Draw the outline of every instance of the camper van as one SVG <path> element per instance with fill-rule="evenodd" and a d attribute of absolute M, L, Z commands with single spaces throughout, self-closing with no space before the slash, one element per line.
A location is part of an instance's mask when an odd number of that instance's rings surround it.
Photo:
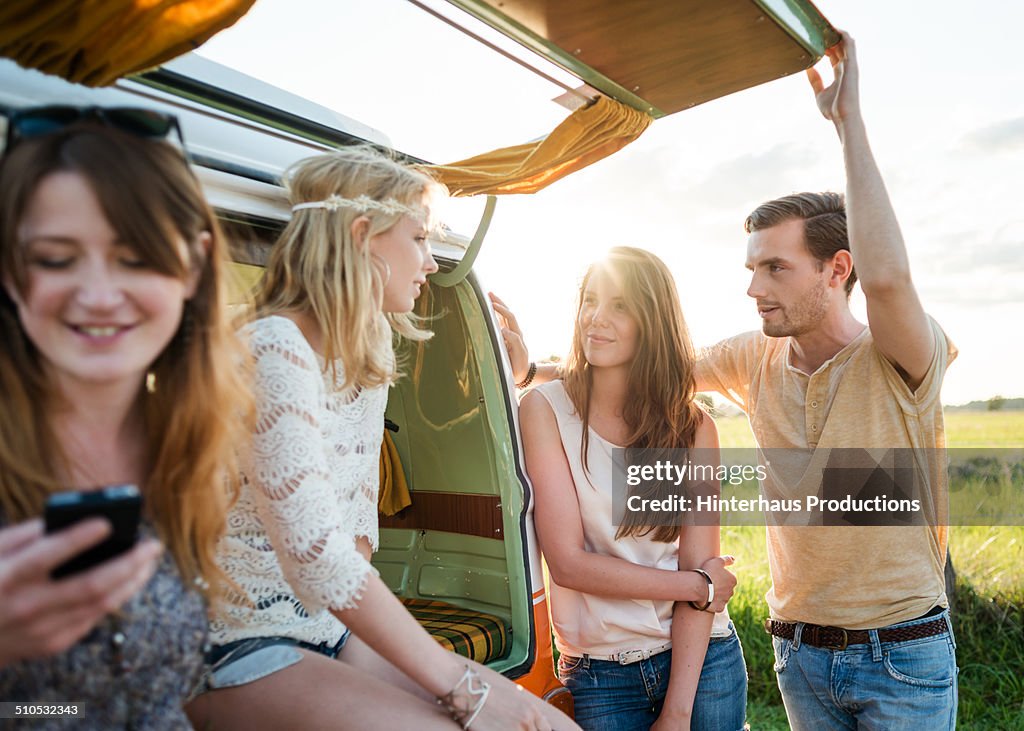
<path fill-rule="evenodd" d="M 439 642 L 504 674 L 570 714 L 571 696 L 555 677 L 542 567 L 532 521 L 531 487 L 524 466 L 518 426 L 516 392 L 497 319 L 473 267 L 496 205 L 491 197 L 472 231 L 448 231 L 432 243 L 440 269 L 417 303 L 416 313 L 428 319 L 435 338 L 403 346 L 404 376 L 390 392 L 386 416 L 412 503 L 396 514 L 381 517 L 380 546 L 372 561 L 385 582 Z M 600 11 L 574 0 L 509 3 L 455 0 L 451 4 L 577 78 L 586 95 L 604 94 L 656 118 L 812 65 L 838 38 L 807 0 L 644 3 L 645 16 L 619 12 L 631 3 L 606 3 Z M 86 88 L 0 58 L 0 106 L 10 109 L 46 104 L 150 107 L 177 115 L 193 167 L 233 243 L 235 266 L 242 289 L 257 282 L 271 246 L 290 215 L 280 183 L 280 173 L 294 161 L 344 145 L 368 143 L 391 150 L 388 136 L 353 119 L 192 53 L 104 88 Z M 633 54 L 615 53 L 626 36 Z M 587 24 L 572 21 L 586 15 Z"/>

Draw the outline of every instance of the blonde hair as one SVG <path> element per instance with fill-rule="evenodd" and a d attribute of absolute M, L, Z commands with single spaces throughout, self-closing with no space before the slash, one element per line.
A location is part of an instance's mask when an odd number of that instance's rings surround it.
<path fill-rule="evenodd" d="M 394 202 L 400 206 L 381 205 L 362 209 L 352 206 L 327 206 L 296 211 L 272 250 L 256 300 L 258 316 L 294 311 L 310 313 L 320 327 L 325 367 L 334 369 L 335 359 L 341 359 L 344 373 L 339 389 L 373 387 L 391 383 L 398 376 L 391 343 L 391 330 L 411 340 L 426 340 L 433 334 L 422 328 L 420 319 L 412 313 L 387 313 L 388 328 L 382 318 L 382 301 L 385 282 L 366 244 L 372 237 L 389 231 L 406 213 L 398 208 L 422 209 L 428 214 L 427 200 L 444 189 L 425 174 L 389 158 L 372 148 L 363 146 L 343 149 L 297 162 L 285 174 L 285 184 L 291 205 L 323 201 L 335 196 L 351 201 L 363 196 L 383 204 Z M 352 235 L 353 223 L 361 216 L 369 217 L 369 227 L 364 242 L 357 242 Z"/>
<path fill-rule="evenodd" d="M 214 560 L 216 542 L 222 534 L 237 472 L 234 447 L 250 436 L 249 417 L 253 414 L 247 354 L 227 313 L 227 245 L 198 183 L 179 151 L 168 145 L 95 124 L 81 124 L 44 137 L 28 139 L 6 153 L 0 167 L 0 276 L 24 297 L 30 287 L 23 247 L 18 245 L 17 226 L 42 179 L 55 172 L 73 172 L 87 179 L 119 240 L 130 243 L 150 270 L 183 279 L 198 269 L 199 279 L 195 294 L 186 304 L 178 331 L 150 367 L 156 383 L 155 393 L 146 393 L 140 381 L 147 464 L 144 492 L 146 511 L 170 551 L 185 582 L 201 578 L 207 586 L 219 587 L 224 577 Z M 8 521 L 18 521 L 40 514 L 48 494 L 66 489 L 58 475 L 68 461 L 54 435 L 48 415 L 60 404 L 41 366 L 41 355 L 23 329 L 14 303 L 3 290 L 0 300 L 0 410 L 0 507 Z M 195 242 L 203 230 L 212 234 L 211 250 L 204 256 Z M 189 242 L 188 254 L 182 255 L 179 240 Z"/>
<path fill-rule="evenodd" d="M 585 334 L 580 328 L 579 317 L 587 287 L 592 277 L 600 273 L 610 274 L 621 287 L 623 299 L 639 330 L 637 350 L 630 367 L 623 418 L 629 431 L 625 447 L 645 449 L 692 448 L 703 413 L 696 403 L 695 353 L 682 312 L 673 276 L 662 260 L 650 252 L 633 247 L 614 247 L 605 258 L 589 266 L 581 284 L 573 339 L 563 372 L 564 387 L 583 423 L 581 454 L 583 466 L 588 464 L 589 436 L 589 411 L 593 380 L 592 368 L 585 356 L 583 346 Z M 680 524 L 652 527 L 659 519 L 644 512 L 627 511 L 615 537 L 646 535 L 653 531 L 655 541 L 672 542 L 680 535 Z M 643 495 L 657 500 L 662 495 Z"/>

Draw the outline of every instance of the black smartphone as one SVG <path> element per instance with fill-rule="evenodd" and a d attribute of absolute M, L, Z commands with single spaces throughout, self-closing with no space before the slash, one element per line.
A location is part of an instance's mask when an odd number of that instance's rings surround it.
<path fill-rule="evenodd" d="M 138 488 L 134 485 L 118 485 L 95 490 L 57 493 L 50 496 L 45 506 L 45 524 L 47 533 L 54 533 L 90 517 L 104 517 L 112 524 L 112 532 L 104 541 L 84 551 L 53 570 L 52 577 L 56 579 L 83 571 L 131 549 L 137 543 L 142 501 Z"/>

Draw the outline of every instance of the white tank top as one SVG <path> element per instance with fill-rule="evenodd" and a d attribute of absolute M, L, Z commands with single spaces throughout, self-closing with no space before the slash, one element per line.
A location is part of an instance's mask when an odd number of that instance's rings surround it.
<path fill-rule="evenodd" d="M 670 543 L 653 541 L 649 536 L 615 539 L 616 527 L 612 522 L 612 448 L 618 448 L 590 429 L 588 455 L 589 479 L 583 468 L 581 457 L 583 424 L 559 379 L 536 387 L 551 406 L 556 418 L 561 440 L 570 468 L 580 508 L 586 551 L 622 559 L 641 565 L 673 571 L 678 571 L 678 541 Z M 623 651 L 655 648 L 670 642 L 673 601 L 611 598 L 583 593 L 560 586 L 549 578 L 550 604 L 555 641 L 559 652 L 572 656 L 590 655 L 612 655 Z M 727 610 L 715 615 L 711 637 L 724 637 L 730 634 Z"/>

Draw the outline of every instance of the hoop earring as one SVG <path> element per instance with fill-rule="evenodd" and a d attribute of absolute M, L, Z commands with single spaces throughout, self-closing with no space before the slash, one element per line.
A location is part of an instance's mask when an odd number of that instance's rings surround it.
<path fill-rule="evenodd" d="M 385 286 L 390 282 L 391 272 L 390 266 L 387 261 L 377 254 L 371 254 L 372 259 L 376 262 L 378 262 L 382 265 L 384 270 L 382 286 Z"/>

